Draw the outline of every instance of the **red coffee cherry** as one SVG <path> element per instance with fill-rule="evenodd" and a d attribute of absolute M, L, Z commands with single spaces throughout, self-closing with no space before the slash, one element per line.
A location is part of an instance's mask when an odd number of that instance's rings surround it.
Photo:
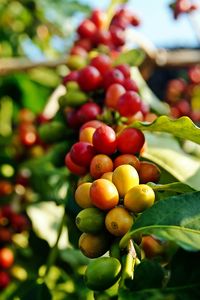
<path fill-rule="evenodd" d="M 75 164 L 77 164 L 84 167 L 88 167 L 89 166 L 92 159 L 96 153 L 94 146 L 92 144 L 85 142 L 77 142 L 71 147 L 70 154 L 71 158 Z"/>
<path fill-rule="evenodd" d="M 92 91 L 100 87 L 102 79 L 100 72 L 94 67 L 92 66 L 88 66 L 79 71 L 78 82 L 79 85 L 82 90 L 87 92 Z"/>
<path fill-rule="evenodd" d="M 129 91 L 120 96 L 119 100 L 117 104 L 117 109 L 122 116 L 128 117 L 133 115 L 139 111 L 141 110 L 141 100 L 138 94 L 132 91 Z"/>
<path fill-rule="evenodd" d="M 117 148 L 121 153 L 128 154 L 136 154 L 140 152 L 144 144 L 145 140 L 144 134 L 139 130 L 135 128 L 125 128 L 117 137 Z"/>

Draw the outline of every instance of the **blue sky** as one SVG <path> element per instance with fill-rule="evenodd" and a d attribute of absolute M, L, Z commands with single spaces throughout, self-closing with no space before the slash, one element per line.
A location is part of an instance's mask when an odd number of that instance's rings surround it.
<path fill-rule="evenodd" d="M 137 12 L 141 16 L 142 24 L 138 31 L 140 31 L 150 39 L 155 45 L 160 47 L 181 46 L 198 46 L 198 41 L 190 23 L 187 16 L 183 15 L 176 21 L 173 19 L 171 10 L 168 7 L 172 0 L 129 0 L 128 5 L 132 10 Z M 81 2 L 89 4 L 96 8 L 100 8 L 105 9 L 110 1 L 106 0 L 101 0 L 97 1 L 91 0 L 81 0 Z M 199 27 L 200 32 L 200 9 L 199 12 L 193 14 L 194 17 Z M 200 0 L 196 0 L 195 2 L 200 4 Z"/>

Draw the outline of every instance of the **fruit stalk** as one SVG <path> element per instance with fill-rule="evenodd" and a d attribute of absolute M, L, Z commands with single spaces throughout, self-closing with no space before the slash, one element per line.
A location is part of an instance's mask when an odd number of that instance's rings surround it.
<path fill-rule="evenodd" d="M 132 240 L 129 240 L 128 246 L 127 247 L 127 251 L 128 253 L 124 255 L 124 256 L 122 259 L 122 272 L 121 279 L 119 284 L 120 288 L 125 288 L 126 285 L 125 282 L 128 279 L 133 279 L 134 273 L 134 269 L 136 262 L 137 256 Z"/>
<path fill-rule="evenodd" d="M 52 265 L 54 265 L 57 257 L 58 251 L 58 245 L 62 232 L 65 221 L 65 215 L 66 217 L 65 210 L 59 226 L 58 228 L 58 232 L 56 241 L 53 247 L 52 247 L 48 257 L 47 260 L 45 273 L 43 277 L 46 278 L 49 272 Z"/>

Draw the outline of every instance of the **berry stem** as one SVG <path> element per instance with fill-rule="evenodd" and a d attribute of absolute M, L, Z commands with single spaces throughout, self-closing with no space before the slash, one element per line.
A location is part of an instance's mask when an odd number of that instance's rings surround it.
<path fill-rule="evenodd" d="M 123 257 L 122 263 L 123 267 L 122 270 L 122 274 L 121 279 L 119 284 L 120 288 L 126 288 L 125 283 L 126 279 L 133 279 L 134 273 L 134 267 L 137 259 L 137 255 L 133 244 L 132 240 L 129 240 L 129 242 L 127 248 L 128 253 Z"/>
<path fill-rule="evenodd" d="M 52 265 L 54 265 L 55 262 L 58 254 L 58 245 L 62 232 L 65 221 L 65 217 L 66 215 L 64 210 L 64 213 L 58 228 L 58 232 L 56 241 L 54 245 L 51 249 L 49 255 L 47 259 L 46 268 L 44 276 L 44 278 L 46 278 L 49 272 Z"/>

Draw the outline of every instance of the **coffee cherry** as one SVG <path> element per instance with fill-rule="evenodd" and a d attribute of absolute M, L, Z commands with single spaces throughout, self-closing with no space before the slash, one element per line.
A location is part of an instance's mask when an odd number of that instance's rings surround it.
<path fill-rule="evenodd" d="M 90 16 L 91 21 L 95 24 L 98 29 L 102 29 L 104 27 L 106 19 L 106 14 L 100 10 L 96 9 L 94 10 L 93 11 L 91 17 Z"/>
<path fill-rule="evenodd" d="M 128 91 L 121 96 L 120 96 L 119 100 L 117 104 L 117 109 L 122 116 L 128 117 L 133 115 L 139 111 L 141 110 L 141 100 L 138 94 L 132 91 Z"/>
<path fill-rule="evenodd" d="M 123 85 L 124 80 L 124 76 L 122 72 L 120 70 L 116 69 L 110 69 L 112 70 L 109 70 L 104 74 L 103 81 L 104 88 L 107 90 L 111 84 L 118 83 Z"/>
<path fill-rule="evenodd" d="M 78 81 L 79 85 L 82 90 L 87 92 L 92 91 L 100 87 L 102 79 L 101 76 L 100 72 L 94 67 L 92 66 L 88 66 L 79 71 Z"/>
<path fill-rule="evenodd" d="M 125 128 L 122 132 L 121 131 L 117 137 L 117 148 L 121 153 L 128 154 L 136 154 L 140 152 L 144 144 L 145 140 L 144 134 L 140 130 L 133 128 Z"/>
<path fill-rule="evenodd" d="M 96 129 L 93 135 L 93 144 L 96 150 L 101 153 L 109 155 L 114 153 L 116 150 L 116 146 L 117 146 L 116 142 L 116 138 L 115 131 L 109 126 L 105 125 Z"/>
<path fill-rule="evenodd" d="M 10 268 L 13 264 L 14 262 L 14 258 L 13 251 L 8 248 L 5 247 L 0 249 L 0 267 L 5 269 Z"/>
<path fill-rule="evenodd" d="M 118 206 L 110 210 L 106 215 L 105 222 L 106 228 L 109 232 L 115 236 L 122 236 L 126 234 L 127 232 L 131 227 L 133 223 L 133 218 L 129 212 L 128 211 L 128 210 L 123 207 Z"/>
<path fill-rule="evenodd" d="M 125 89 L 121 84 L 115 83 L 111 85 L 110 85 L 108 89 L 107 89 L 105 102 L 106 106 L 111 108 L 116 109 L 119 98 L 122 95 L 127 91 Z"/>
<path fill-rule="evenodd" d="M 87 58 L 88 53 L 85 49 L 80 46 L 73 46 L 70 51 L 70 54 L 74 55 L 78 55 L 85 58 L 86 56 Z"/>
<path fill-rule="evenodd" d="M 63 79 L 63 84 L 65 85 L 68 83 L 66 82 L 75 81 L 75 83 L 78 79 L 78 71 L 71 71 L 70 73 L 66 75 Z"/>
<path fill-rule="evenodd" d="M 126 64 L 120 64 L 122 65 L 117 65 L 115 68 L 119 70 L 123 73 L 125 79 L 130 78 L 131 73 L 130 72 L 130 66 Z"/>
<path fill-rule="evenodd" d="M 96 154 L 95 149 L 92 145 L 86 142 L 76 142 L 72 147 L 70 151 L 70 156 L 74 163 L 84 167 L 88 167 L 89 166 L 91 161 L 95 154 Z"/>
<path fill-rule="evenodd" d="M 71 158 L 70 151 L 65 157 L 65 164 L 66 166 L 72 173 L 76 175 L 81 176 L 85 175 L 87 173 L 87 169 L 83 166 L 81 166 L 75 163 Z"/>
<path fill-rule="evenodd" d="M 104 173 L 108 172 L 112 172 L 113 168 L 113 163 L 110 157 L 104 154 L 99 154 L 95 156 L 94 156 L 90 164 L 90 173 L 93 178 L 97 179 L 101 177 Z"/>
<path fill-rule="evenodd" d="M 77 113 L 77 117 L 79 121 L 80 125 L 81 124 L 85 123 L 91 120 L 94 120 L 101 112 L 101 107 L 95 103 L 91 102 L 87 103 L 86 103 L 80 107 Z"/>
<path fill-rule="evenodd" d="M 161 174 L 161 172 L 157 165 L 156 165 L 153 163 L 148 162 L 144 161 L 141 161 L 140 164 L 139 175 L 140 179 L 140 183 L 145 183 L 152 182 L 157 183 L 159 181 Z"/>
<path fill-rule="evenodd" d="M 3 271 L 0 271 L 0 290 L 3 290 L 4 289 L 9 285 L 10 281 L 10 277 L 7 272 Z"/>
<path fill-rule="evenodd" d="M 111 37 L 113 44 L 117 47 L 123 46 L 125 43 L 125 36 L 124 29 L 123 31 L 120 27 L 113 25 L 112 25 L 110 29 Z"/>
<path fill-rule="evenodd" d="M 137 84 L 133 79 L 127 78 L 126 78 L 123 83 L 124 88 L 128 91 L 133 91 L 137 93 L 139 92 L 139 89 Z"/>
<path fill-rule="evenodd" d="M 90 190 L 90 197 L 93 204 L 95 206 L 102 210 L 108 210 L 114 207 L 118 204 L 119 200 L 119 195 L 116 187 L 113 183 L 106 179 L 100 179 L 102 178 L 95 180 L 92 184 Z"/>
<path fill-rule="evenodd" d="M 89 19 L 85 19 L 79 26 L 77 30 L 77 32 L 81 38 L 87 38 L 92 39 L 92 38 L 95 34 L 97 29 L 96 25 L 90 20 Z"/>
<path fill-rule="evenodd" d="M 104 75 L 110 68 L 111 70 L 112 64 L 112 62 L 109 56 L 102 54 L 100 55 L 99 55 L 95 57 L 91 60 L 90 65 L 96 68 L 101 74 L 102 75 Z"/>

